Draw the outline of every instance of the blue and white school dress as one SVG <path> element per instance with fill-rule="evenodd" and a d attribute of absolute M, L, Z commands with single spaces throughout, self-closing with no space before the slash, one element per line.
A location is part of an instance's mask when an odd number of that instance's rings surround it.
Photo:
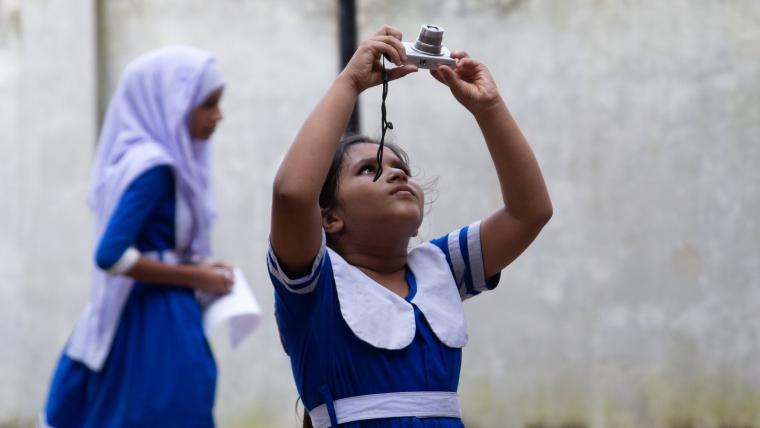
<path fill-rule="evenodd" d="M 60 359 L 52 381 L 41 424 L 57 428 L 125 428 L 129 427 L 194 428 L 214 427 L 212 412 L 215 396 L 216 366 L 202 327 L 201 309 L 192 289 L 178 285 L 174 287 L 135 282 L 122 311 L 111 347 L 101 370 L 95 371 L 64 353 Z M 169 165 L 160 165 L 147 170 L 134 180 L 123 194 L 110 220 L 97 250 L 96 263 L 104 270 L 112 269 L 128 258 L 146 255 L 175 264 L 175 216 L 176 202 L 174 173 Z"/>
<path fill-rule="evenodd" d="M 374 281 L 325 245 L 324 239 L 309 275 L 291 280 L 280 268 L 276 256 L 270 246 L 268 257 L 269 273 L 275 289 L 275 311 L 283 345 L 289 356 L 298 392 L 316 427 L 426 427 L 454 428 L 462 426 L 457 390 L 462 356 L 461 348 L 468 342 L 462 300 L 497 286 L 500 275 L 487 279 L 484 275 L 478 222 L 411 249 L 407 259 L 406 278 L 410 288 L 408 296 L 402 298 Z"/>

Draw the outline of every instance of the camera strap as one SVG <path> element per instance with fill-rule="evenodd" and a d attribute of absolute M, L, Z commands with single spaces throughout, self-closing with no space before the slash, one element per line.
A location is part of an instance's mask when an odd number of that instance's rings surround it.
<path fill-rule="evenodd" d="M 375 176 L 373 182 L 377 181 L 380 177 L 383 171 L 382 164 L 385 136 L 388 129 L 393 129 L 393 124 L 387 120 L 386 106 L 385 103 L 388 93 L 388 87 L 389 79 L 387 70 L 385 66 L 385 59 L 384 55 L 381 55 L 382 67 L 381 71 L 382 83 L 381 115 L 381 136 L 377 154 L 377 171 Z"/>

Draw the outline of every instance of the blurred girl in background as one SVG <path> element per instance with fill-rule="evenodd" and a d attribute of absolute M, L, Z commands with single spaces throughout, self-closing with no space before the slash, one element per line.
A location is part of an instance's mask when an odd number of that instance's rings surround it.
<path fill-rule="evenodd" d="M 211 254 L 210 237 L 215 210 L 210 189 L 211 137 L 222 116 L 219 104 L 225 85 L 214 58 L 208 53 L 190 47 L 174 46 L 149 52 L 129 63 L 111 100 L 102 128 L 89 190 L 89 203 L 95 215 L 95 244 L 90 301 L 68 341 L 54 374 L 40 426 L 60 428 L 173 427 L 212 427 L 217 368 L 202 328 L 201 309 L 195 293 L 227 294 L 233 282 L 231 267 L 223 263 L 206 263 Z"/>

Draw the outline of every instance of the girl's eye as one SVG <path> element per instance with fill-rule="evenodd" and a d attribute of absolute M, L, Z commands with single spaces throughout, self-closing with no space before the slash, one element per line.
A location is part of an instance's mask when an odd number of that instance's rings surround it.
<path fill-rule="evenodd" d="M 372 174 L 374 174 L 375 170 L 374 166 L 370 164 L 366 164 L 368 165 L 361 166 L 359 169 L 359 175 Z"/>

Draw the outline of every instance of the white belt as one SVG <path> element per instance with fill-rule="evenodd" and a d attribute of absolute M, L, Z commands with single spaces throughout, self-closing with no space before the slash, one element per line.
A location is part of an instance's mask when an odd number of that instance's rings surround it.
<path fill-rule="evenodd" d="M 461 418 L 461 413 L 457 392 L 433 391 L 416 391 L 414 392 L 400 392 L 376 394 L 357 396 L 340 399 L 330 402 L 334 407 L 334 416 L 338 424 L 371 419 L 402 417 L 416 417 L 420 418 L 439 417 Z M 327 402 L 309 411 L 314 428 L 327 428 L 332 426 L 330 411 Z"/>

